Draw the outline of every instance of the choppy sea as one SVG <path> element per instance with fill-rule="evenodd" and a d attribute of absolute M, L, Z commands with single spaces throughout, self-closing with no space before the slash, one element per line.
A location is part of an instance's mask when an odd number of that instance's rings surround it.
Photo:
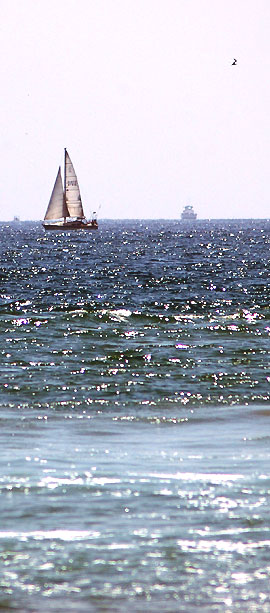
<path fill-rule="evenodd" d="M 0 610 L 24 613 L 165 612 L 270 612 L 270 380 L 269 357 L 270 310 L 269 273 L 270 220 L 199 221 L 194 225 L 177 221 L 101 221 L 98 232 L 44 233 L 40 223 L 1 223 L 0 348 Z"/>

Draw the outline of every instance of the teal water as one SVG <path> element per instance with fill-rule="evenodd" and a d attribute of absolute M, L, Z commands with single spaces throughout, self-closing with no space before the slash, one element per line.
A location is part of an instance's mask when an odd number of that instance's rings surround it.
<path fill-rule="evenodd" d="M 0 343 L 1 360 L 0 553 L 0 608 L 6 611 L 157 611 L 269 611 L 270 539 L 269 507 L 270 477 L 269 450 L 269 221 L 232 221 L 198 222 L 193 226 L 179 222 L 101 222 L 97 234 L 44 234 L 39 224 L 1 225 L 1 292 Z"/>

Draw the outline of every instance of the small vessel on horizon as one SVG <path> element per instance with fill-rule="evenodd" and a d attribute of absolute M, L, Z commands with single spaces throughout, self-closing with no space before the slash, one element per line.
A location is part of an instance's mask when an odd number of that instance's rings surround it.
<path fill-rule="evenodd" d="M 42 224 L 45 230 L 71 230 L 75 229 L 94 230 L 99 228 L 95 211 L 91 220 L 87 220 L 85 216 L 82 204 L 79 186 L 74 168 L 66 148 L 64 151 L 64 188 L 61 175 L 61 166 L 59 168 L 46 213 Z"/>
<path fill-rule="evenodd" d="M 186 220 L 190 221 L 198 219 L 197 218 L 197 214 L 194 212 L 193 207 L 192 205 L 186 205 L 181 215 L 181 220 Z"/>

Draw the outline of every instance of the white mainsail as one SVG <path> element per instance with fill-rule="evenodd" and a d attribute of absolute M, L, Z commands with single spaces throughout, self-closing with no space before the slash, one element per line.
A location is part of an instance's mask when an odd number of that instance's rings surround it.
<path fill-rule="evenodd" d="M 66 204 L 68 211 L 70 217 L 84 218 L 84 214 L 81 200 L 80 191 L 75 171 L 69 155 L 65 148 L 65 183 L 64 181 L 65 189 L 65 198 Z"/>
<path fill-rule="evenodd" d="M 51 196 L 47 210 L 45 216 L 45 220 L 59 219 L 64 217 L 64 218 L 69 216 L 69 211 L 68 211 L 64 197 L 63 184 L 62 185 L 61 170 L 59 166 L 59 168 Z"/>

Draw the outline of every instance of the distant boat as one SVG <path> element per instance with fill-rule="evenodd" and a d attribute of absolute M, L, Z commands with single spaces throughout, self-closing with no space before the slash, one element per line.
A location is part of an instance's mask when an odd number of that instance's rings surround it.
<path fill-rule="evenodd" d="M 186 205 L 181 215 L 181 219 L 190 221 L 198 219 L 197 218 L 197 214 L 194 212 L 193 207 L 192 205 Z"/>
<path fill-rule="evenodd" d="M 75 171 L 69 155 L 66 149 L 64 151 L 64 189 L 61 174 L 61 166 L 59 168 L 51 196 L 47 210 L 44 219 L 43 224 L 44 230 L 75 230 L 79 229 L 90 230 L 94 230 L 98 228 L 98 224 L 95 211 L 91 220 L 87 220 L 84 214 L 79 187 Z"/>
<path fill-rule="evenodd" d="M 14 216 L 13 221 L 13 222 L 17 223 L 15 222 L 20 222 L 20 220 L 19 216 Z"/>

